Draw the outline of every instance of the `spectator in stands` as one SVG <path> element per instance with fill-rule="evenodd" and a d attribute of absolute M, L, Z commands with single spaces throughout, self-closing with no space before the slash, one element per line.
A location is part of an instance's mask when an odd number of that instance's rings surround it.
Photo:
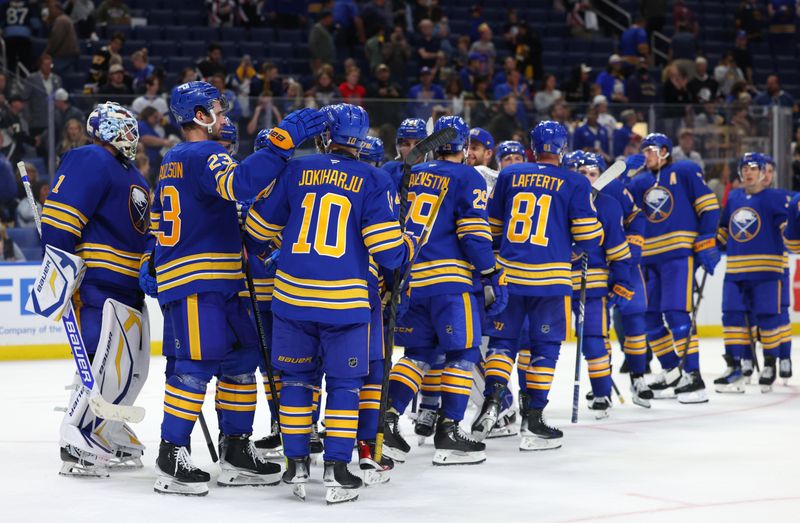
<path fill-rule="evenodd" d="M 62 81 L 60 77 L 53 73 L 53 60 L 49 54 L 44 53 L 39 58 L 37 71 L 30 74 L 25 81 L 23 91 L 28 103 L 28 120 L 32 136 L 40 136 L 48 128 L 48 98 L 58 89 L 62 87 Z"/>
<path fill-rule="evenodd" d="M 524 133 L 523 127 L 517 118 L 520 104 L 517 96 L 513 93 L 508 93 L 501 100 L 501 109 L 499 113 L 493 117 L 488 126 L 487 130 L 497 143 L 512 139 L 516 133 Z"/>
<path fill-rule="evenodd" d="M 705 170 L 705 163 L 700 153 L 694 150 L 694 135 L 691 129 L 683 129 L 679 131 L 679 146 L 673 149 L 672 156 L 675 161 L 682 160 L 690 160 L 699 165 L 701 169 Z"/>
<path fill-rule="evenodd" d="M 6 54 L 6 60 L 5 69 L 16 73 L 17 64 L 22 63 L 26 68 L 31 69 L 33 64 L 32 38 L 40 23 L 38 10 L 35 5 L 27 6 L 27 2 L 11 4 L 7 1 L 3 1 L 0 5 L 3 15 L 0 21 Z"/>
<path fill-rule="evenodd" d="M 730 123 L 735 129 L 741 138 L 753 136 L 753 125 L 748 114 L 748 104 L 736 100 L 732 106 L 731 113 L 732 114 Z"/>
<path fill-rule="evenodd" d="M 130 11 L 127 5 L 121 0 L 104 0 L 96 10 L 95 15 L 98 25 L 130 25 Z"/>
<path fill-rule="evenodd" d="M 506 83 L 508 78 L 513 70 L 517 69 L 517 64 L 516 59 L 512 56 L 507 56 L 503 61 L 503 66 L 501 70 L 495 73 L 493 80 L 492 78 L 494 87 Z"/>
<path fill-rule="evenodd" d="M 83 39 L 89 38 L 94 31 L 96 22 L 94 17 L 95 5 L 93 0 L 68 0 L 63 6 L 69 16 L 77 33 L 77 36 Z"/>
<path fill-rule="evenodd" d="M 402 86 L 406 85 L 406 81 L 407 64 L 412 55 L 413 51 L 411 46 L 406 38 L 401 25 L 397 25 L 393 29 L 388 41 L 384 43 L 383 50 L 386 64 L 390 70 L 392 80 L 398 83 Z"/>
<path fill-rule="evenodd" d="M 494 73 L 495 61 L 497 54 L 494 44 L 492 40 L 493 36 L 492 30 L 488 24 L 485 23 L 478 27 L 479 35 L 479 39 L 473 43 L 470 49 L 470 53 L 475 53 L 482 57 L 480 73 L 487 76 L 492 77 Z"/>
<path fill-rule="evenodd" d="M 683 26 L 690 32 L 697 35 L 699 31 L 699 26 L 696 20 L 694 12 L 686 3 L 684 0 L 676 0 L 673 5 L 673 23 L 674 27 Z"/>
<path fill-rule="evenodd" d="M 443 16 L 443 11 L 438 5 L 438 0 L 417 0 L 412 9 L 413 21 L 415 26 L 418 26 L 422 20 L 427 19 L 436 24 Z"/>
<path fill-rule="evenodd" d="M 757 4 L 757 0 L 742 0 L 737 7 L 735 14 L 735 25 L 737 30 L 744 31 L 746 36 L 747 42 L 761 42 L 763 37 L 762 30 L 764 19 L 764 15 L 760 8 Z"/>
<path fill-rule="evenodd" d="M 384 30 L 381 26 L 377 33 L 368 38 L 364 46 L 364 50 L 369 70 L 374 72 L 377 66 L 383 63 L 385 59 L 384 54 L 384 49 L 385 35 Z"/>
<path fill-rule="evenodd" d="M 139 149 L 136 154 L 134 162 L 137 168 L 142 175 L 148 183 L 151 188 L 153 187 L 153 180 L 150 173 L 151 167 L 149 159 L 147 155 Z"/>
<path fill-rule="evenodd" d="M 21 250 L 12 239 L 8 237 L 5 225 L 0 224 L 0 257 L 1 255 L 0 261 L 5 262 L 23 262 L 27 260 Z"/>
<path fill-rule="evenodd" d="M 253 136 L 260 130 L 270 128 L 280 123 L 282 117 L 280 112 L 273 102 L 272 95 L 262 93 L 252 115 L 247 127 L 247 131 L 248 135 Z"/>
<path fill-rule="evenodd" d="M 516 26 L 516 34 L 512 31 L 512 37 L 509 43 L 509 50 L 516 59 L 519 67 L 527 81 L 537 80 L 538 81 L 542 80 L 544 76 L 544 70 L 542 64 L 542 45 L 540 36 L 529 24 L 524 21 L 520 21 Z"/>
<path fill-rule="evenodd" d="M 685 106 L 692 103 L 692 96 L 688 89 L 688 78 L 685 72 L 673 63 L 667 67 L 666 72 L 667 79 L 664 83 L 662 90 L 662 94 L 663 102 L 669 106 L 664 109 L 664 116 L 667 118 L 681 118 L 685 113 Z"/>
<path fill-rule="evenodd" d="M 621 58 L 618 54 L 612 54 L 609 58 L 607 69 L 599 74 L 594 83 L 600 87 L 601 92 L 608 100 L 618 103 L 624 103 L 628 101 L 625 91 L 625 78 L 622 70 L 623 62 Z"/>
<path fill-rule="evenodd" d="M 327 105 L 331 105 L 337 103 L 341 100 L 341 95 L 339 90 L 334 84 L 332 74 L 328 69 L 323 67 L 315 76 L 315 82 L 311 89 L 306 94 L 306 96 L 313 99 L 317 109 Z"/>
<path fill-rule="evenodd" d="M 590 100 L 591 94 L 591 88 L 590 75 L 592 68 L 583 63 L 572 68 L 570 79 L 561 85 L 561 90 L 564 94 L 565 100 L 570 103 L 586 103 Z"/>
<path fill-rule="evenodd" d="M 372 0 L 361 9 L 361 17 L 363 24 L 364 37 L 368 39 L 378 34 L 381 29 L 384 31 L 384 34 L 389 34 L 392 29 L 392 18 L 390 10 L 388 8 L 386 0 Z"/>
<path fill-rule="evenodd" d="M 35 227 L 35 223 L 32 210 L 28 200 L 22 183 L 18 181 L 18 197 L 20 200 L 16 209 L 15 225 L 18 227 Z M 41 216 L 44 201 L 40 197 L 44 190 L 49 189 L 49 185 L 39 180 L 39 174 L 37 169 L 33 164 L 25 162 L 25 164 L 34 197 L 36 201 L 37 213 Z"/>
<path fill-rule="evenodd" d="M 459 77 L 451 74 L 447 79 L 445 86 L 445 96 L 449 103 L 452 115 L 462 116 L 464 112 L 466 94 L 461 85 Z"/>
<path fill-rule="evenodd" d="M 363 28 L 363 22 L 358 12 L 358 8 L 354 0 L 336 0 L 332 8 L 334 32 L 333 32 L 336 45 L 339 52 L 343 52 L 347 56 L 351 56 L 354 54 L 355 46 L 359 43 L 363 45 L 366 40 Z"/>
<path fill-rule="evenodd" d="M 779 77 L 774 74 L 767 76 L 766 85 L 766 90 L 755 97 L 753 101 L 756 105 L 765 106 L 774 105 L 789 108 L 794 108 L 795 112 L 797 111 L 794 98 L 788 93 L 781 89 Z"/>
<path fill-rule="evenodd" d="M 401 111 L 401 104 L 398 102 L 401 98 L 401 87 L 396 83 L 392 81 L 389 67 L 385 64 L 379 64 L 375 70 L 375 81 L 370 84 L 367 89 L 367 97 L 370 99 L 381 99 L 381 101 L 372 102 L 369 106 L 369 112 L 371 121 L 374 119 L 376 127 L 386 124 L 390 124 L 393 128 L 397 122 L 399 112 Z"/>
<path fill-rule="evenodd" d="M 734 61 L 744 74 L 747 81 L 748 85 L 753 86 L 753 58 L 748 46 L 748 41 L 747 34 L 743 31 L 738 31 L 736 37 L 735 46 L 732 52 Z"/>
<path fill-rule="evenodd" d="M 225 67 L 223 57 L 222 48 L 217 42 L 213 42 L 208 45 L 207 55 L 197 62 L 197 67 L 203 79 L 207 81 L 214 75 L 220 73 L 224 76 L 227 74 Z"/>
<path fill-rule="evenodd" d="M 470 109 L 471 118 L 469 123 L 473 126 L 486 127 L 493 115 L 493 110 L 494 106 L 489 93 L 489 79 L 484 76 L 479 76 L 474 79 L 472 91 L 468 92 L 466 97 L 467 105 Z"/>
<path fill-rule="evenodd" d="M 476 77 L 480 76 L 480 66 L 481 56 L 477 53 L 469 53 L 468 58 L 467 65 L 460 71 L 459 76 L 461 83 L 465 90 L 472 91 L 474 82 Z"/>
<path fill-rule="evenodd" d="M 651 35 L 655 31 L 662 32 L 666 18 L 667 0 L 648 0 L 641 2 L 640 7 L 641 16 L 645 19 L 647 32 Z"/>
<path fill-rule="evenodd" d="M 238 122 L 242 117 L 243 113 L 241 105 L 235 92 L 230 89 L 225 80 L 225 74 L 218 72 L 206 80 L 219 91 L 223 96 L 227 105 L 227 116 L 234 122 Z"/>
<path fill-rule="evenodd" d="M 573 150 L 582 150 L 597 153 L 607 157 L 610 154 L 608 129 L 598 123 L 598 113 L 596 107 L 592 107 L 587 111 L 585 123 L 576 129 L 573 138 Z"/>
<path fill-rule="evenodd" d="M 67 120 L 62 129 L 62 137 L 57 149 L 57 153 L 59 158 L 67 151 L 86 145 L 90 143 L 85 131 L 85 123 L 81 120 L 75 118 L 71 118 Z"/>
<path fill-rule="evenodd" d="M 252 79 L 253 84 L 251 88 L 251 93 L 278 97 L 284 94 L 283 82 L 277 65 L 271 62 L 267 62 L 262 65 L 261 74 Z M 331 65 L 327 64 L 319 68 L 328 67 L 332 69 Z"/>
<path fill-rule="evenodd" d="M 345 81 L 339 85 L 339 90 L 344 102 L 356 105 L 362 105 L 366 94 L 366 89 L 360 82 L 361 71 L 357 66 L 348 71 L 347 73 Z"/>
<path fill-rule="evenodd" d="M 640 104 L 649 103 L 656 103 L 658 99 L 657 84 L 650 72 L 648 63 L 641 58 L 634 72 L 630 75 L 626 81 L 626 93 L 630 103 Z"/>
<path fill-rule="evenodd" d="M 65 89 L 61 88 L 54 93 L 54 126 L 57 133 L 56 138 L 56 142 L 60 141 L 62 132 L 67 121 L 74 119 L 78 120 L 84 127 L 86 119 L 85 114 L 78 108 L 71 104 L 68 92 Z"/>
<path fill-rule="evenodd" d="M 125 72 L 123 66 L 119 64 L 114 64 L 109 68 L 108 75 L 108 82 L 99 88 L 99 94 L 103 95 L 104 100 L 113 101 L 128 106 L 131 102 L 130 97 L 133 93 L 129 86 L 125 82 Z"/>
<path fill-rule="evenodd" d="M 556 88 L 557 78 L 552 74 L 547 74 L 544 78 L 542 89 L 536 93 L 534 100 L 534 104 L 537 112 L 540 118 L 544 120 L 544 116 L 548 114 L 550 108 L 556 101 L 561 99 L 563 96 L 562 92 Z"/>
<path fill-rule="evenodd" d="M 582 38 L 592 38 L 599 30 L 599 25 L 597 15 L 593 9 L 591 2 L 584 0 L 573 1 L 570 11 L 567 16 L 567 24 L 573 37 Z"/>
<path fill-rule="evenodd" d="M 208 26 L 213 28 L 222 27 L 232 27 L 235 22 L 237 5 L 235 0 L 205 0 L 208 16 Z"/>
<path fill-rule="evenodd" d="M 14 166 L 26 154 L 25 146 L 38 146 L 40 139 L 33 137 L 30 133 L 28 122 L 25 118 L 23 113 L 26 107 L 26 102 L 23 96 L 19 93 L 12 93 L 8 98 L 8 104 L 0 114 L 0 137 L 2 137 L 2 143 L 0 143 L 0 151 Z"/>
<path fill-rule="evenodd" d="M 471 42 L 479 39 L 479 32 L 478 28 L 483 24 L 486 23 L 486 19 L 482 16 L 482 9 L 481 5 L 477 4 L 473 4 L 470 9 L 470 18 L 469 16 L 470 27 L 469 38 Z"/>
<path fill-rule="evenodd" d="M 139 137 L 139 142 L 145 147 L 145 153 L 150 161 L 151 165 L 160 165 L 161 161 L 161 156 L 160 152 L 162 148 L 167 148 L 173 145 L 171 141 L 165 137 L 165 132 L 160 123 L 162 118 L 161 113 L 153 107 L 145 107 L 139 115 L 138 121 Z"/>
<path fill-rule="evenodd" d="M 6 74 L 0 70 L 0 112 L 7 106 L 7 96 L 9 93 L 9 87 Z"/>
<path fill-rule="evenodd" d="M 131 74 L 132 80 L 132 87 L 135 92 L 141 92 L 145 87 L 145 81 L 155 72 L 155 67 L 149 63 L 149 58 L 147 48 L 142 48 L 132 53 L 131 58 L 132 70 Z"/>
<path fill-rule="evenodd" d="M 198 80 L 198 75 L 196 69 L 193 67 L 184 67 L 179 74 L 175 86 L 180 85 L 192 81 Z"/>
<path fill-rule="evenodd" d="M 434 24 L 431 20 L 426 18 L 420 21 L 418 25 L 419 37 L 416 46 L 416 50 L 420 65 L 424 67 L 434 68 L 438 54 L 441 49 L 441 40 L 434 35 Z"/>
<path fill-rule="evenodd" d="M 702 104 L 702 109 L 701 113 L 695 116 L 693 121 L 693 125 L 697 134 L 714 132 L 716 127 L 724 124 L 725 119 L 719 112 L 716 99 L 710 92 L 701 89 L 698 94 L 697 102 Z"/>
<path fill-rule="evenodd" d="M 716 96 L 719 87 L 717 81 L 708 74 L 708 63 L 705 57 L 698 55 L 695 59 L 695 76 L 689 83 L 688 88 L 692 98 L 693 103 L 700 103 L 700 92 L 708 93 L 708 98 Z"/>
<path fill-rule="evenodd" d="M 309 34 L 308 45 L 311 63 L 310 63 L 312 71 L 317 71 L 322 64 L 332 64 L 336 63 L 336 49 L 334 39 L 331 32 L 333 25 L 333 17 L 330 11 L 324 10 L 319 13 L 318 21 L 312 28 Z"/>
<path fill-rule="evenodd" d="M 169 113 L 168 105 L 161 92 L 161 81 L 159 77 L 154 75 L 149 77 L 145 82 L 145 93 L 135 99 L 132 104 L 131 108 L 135 114 L 140 114 L 147 107 L 154 107 L 160 114 L 165 115 Z"/>
<path fill-rule="evenodd" d="M 714 71 L 714 78 L 719 85 L 719 89 L 718 94 L 726 98 L 730 96 L 734 84 L 741 81 L 745 81 L 744 75 L 740 68 L 736 65 L 731 52 L 724 53 Z"/>
<path fill-rule="evenodd" d="M 505 83 L 496 86 L 494 90 L 494 98 L 499 100 L 503 98 L 508 94 L 513 94 L 516 96 L 517 108 L 517 120 L 520 125 L 527 128 L 529 121 L 527 111 L 533 109 L 533 103 L 527 83 L 522 80 L 522 76 L 520 71 L 516 69 L 512 69 Z"/>
<path fill-rule="evenodd" d="M 447 17 L 443 17 L 435 26 L 434 34 L 440 39 L 441 45 L 441 53 L 443 53 L 446 58 L 448 63 L 452 63 L 452 58 L 456 52 L 450 40 L 451 33 L 450 29 L 449 20 Z"/>
<path fill-rule="evenodd" d="M 17 204 L 16 195 L 17 197 L 17 187 L 15 174 L 11 164 L 4 155 L 0 152 L 0 223 L 5 223 L 14 221 L 15 211 Z"/>
<path fill-rule="evenodd" d="M 627 109 L 622 111 L 621 115 L 622 125 L 618 128 L 613 130 L 612 137 L 612 141 L 613 157 L 618 157 L 624 154 L 626 148 L 634 135 L 633 126 L 638 122 L 638 116 L 636 111 L 632 109 Z"/>
<path fill-rule="evenodd" d="M 644 27 L 646 22 L 640 15 L 629 28 L 624 31 L 620 37 L 619 44 L 619 53 L 624 61 L 628 63 L 632 67 L 636 65 L 640 57 L 649 59 L 650 51 L 648 35 Z"/>
<path fill-rule="evenodd" d="M 693 78 L 695 73 L 694 68 L 694 60 L 698 53 L 698 49 L 697 40 L 695 34 L 689 31 L 689 28 L 681 25 L 676 26 L 676 33 L 674 34 L 670 43 L 668 58 L 671 64 L 678 67 L 689 78 Z"/>
<path fill-rule="evenodd" d="M 571 134 L 574 130 L 574 126 L 572 122 L 570 122 L 570 110 L 566 103 L 562 100 L 557 100 L 550 108 L 548 115 L 548 119 L 560 123 L 567 128 Z"/>
<path fill-rule="evenodd" d="M 617 122 L 613 115 L 609 113 L 608 101 L 606 97 L 602 95 L 596 95 L 592 101 L 592 107 L 597 110 L 597 114 L 598 124 L 606 128 L 610 137 L 617 124 Z"/>
<path fill-rule="evenodd" d="M 116 31 L 112 36 L 107 46 L 103 46 L 92 58 L 92 63 L 90 67 L 88 83 L 94 84 L 96 89 L 106 83 L 108 71 L 112 62 L 122 64 L 122 58 L 120 55 L 126 39 L 122 33 Z"/>
<path fill-rule="evenodd" d="M 80 52 L 78 37 L 72 19 L 64 12 L 60 4 L 52 1 L 47 21 L 50 28 L 47 45 L 44 51 L 52 57 L 54 64 L 54 73 L 61 74 L 74 71 Z"/>
<path fill-rule="evenodd" d="M 410 116 L 421 118 L 427 120 L 431 115 L 431 110 L 435 102 L 439 102 L 443 101 L 445 97 L 443 89 L 440 85 L 433 83 L 433 75 L 432 70 L 428 67 L 421 67 L 419 75 L 420 84 L 413 85 L 409 92 L 408 97 L 410 99 L 408 111 Z"/>
<path fill-rule="evenodd" d="M 769 18 L 768 35 L 768 39 L 771 52 L 773 56 L 780 55 L 787 55 L 794 56 L 794 50 L 796 43 L 795 34 L 796 36 L 797 15 L 798 7 L 797 0 L 770 0 L 767 4 L 767 13 Z"/>

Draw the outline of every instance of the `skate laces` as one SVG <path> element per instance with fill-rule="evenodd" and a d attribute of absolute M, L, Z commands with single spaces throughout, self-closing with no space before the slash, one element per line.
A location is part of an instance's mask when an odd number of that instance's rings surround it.
<path fill-rule="evenodd" d="M 200 470 L 194 466 L 191 460 L 191 456 L 189 453 L 187 448 L 183 446 L 179 447 L 176 447 L 174 451 L 175 460 L 177 465 L 189 471 Z"/>
<path fill-rule="evenodd" d="M 470 443 L 480 443 L 476 439 L 472 438 L 470 434 L 467 433 L 462 430 L 459 424 L 456 424 L 456 429 L 455 433 L 456 437 Z"/>
<path fill-rule="evenodd" d="M 248 444 L 246 448 L 246 452 L 249 457 L 253 459 L 254 462 L 261 463 L 266 463 L 269 461 L 258 452 L 256 446 L 252 440 L 248 440 Z"/>

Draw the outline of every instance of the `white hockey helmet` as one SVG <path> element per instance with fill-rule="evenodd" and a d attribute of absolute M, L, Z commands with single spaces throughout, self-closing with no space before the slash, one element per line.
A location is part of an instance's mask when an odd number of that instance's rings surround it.
<path fill-rule="evenodd" d="M 108 101 L 100 104 L 92 111 L 87 120 L 87 132 L 92 138 L 111 145 L 132 162 L 135 158 L 139 137 L 137 120 L 131 111 L 117 103 Z"/>

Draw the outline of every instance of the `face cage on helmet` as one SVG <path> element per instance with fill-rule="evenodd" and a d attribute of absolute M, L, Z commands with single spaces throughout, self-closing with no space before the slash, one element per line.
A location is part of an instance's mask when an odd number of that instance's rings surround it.
<path fill-rule="evenodd" d="M 122 116 L 119 112 L 114 115 L 107 115 L 101 119 L 99 127 L 97 131 L 97 139 L 112 146 L 116 149 L 129 160 L 134 161 L 139 139 L 138 124 L 135 118 L 127 116 Z"/>

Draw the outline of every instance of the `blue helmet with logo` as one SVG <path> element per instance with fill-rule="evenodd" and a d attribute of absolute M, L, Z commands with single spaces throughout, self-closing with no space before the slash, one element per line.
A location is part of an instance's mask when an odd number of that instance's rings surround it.
<path fill-rule="evenodd" d="M 562 166 L 566 168 L 571 170 L 576 171 L 581 164 L 586 153 L 582 150 L 579 149 L 565 154 L 562 160 Z"/>
<path fill-rule="evenodd" d="M 496 156 L 499 162 L 503 157 L 513 154 L 517 154 L 525 157 L 525 152 L 524 147 L 519 141 L 508 140 L 500 143 L 497 147 Z"/>
<path fill-rule="evenodd" d="M 327 119 L 327 125 L 330 135 L 330 142 L 344 146 L 358 148 L 366 136 L 369 129 L 369 118 L 365 110 L 359 106 L 343 103 L 324 107 L 322 110 L 325 112 Z"/>
<path fill-rule="evenodd" d="M 450 142 L 443 145 L 437 149 L 437 152 L 446 154 L 458 152 L 463 150 L 468 146 L 469 138 L 469 128 L 463 119 L 458 116 L 442 116 L 434 123 L 434 132 L 450 127 L 455 129 L 457 133 L 456 137 Z"/>
<path fill-rule="evenodd" d="M 640 147 L 640 151 L 644 151 L 646 148 L 655 147 L 660 151 L 662 147 L 667 149 L 667 155 L 671 154 L 673 147 L 672 141 L 665 135 L 661 133 L 649 133 L 642 141 Z"/>
<path fill-rule="evenodd" d="M 223 97 L 219 91 L 209 83 L 201 81 L 192 81 L 180 85 L 174 88 L 171 93 L 170 100 L 170 110 L 177 123 L 182 125 L 194 122 L 195 114 L 198 106 L 214 117 L 213 105 L 216 100 L 224 105 L 224 101 Z"/>
<path fill-rule="evenodd" d="M 563 154 L 568 144 L 568 133 L 565 127 L 556 121 L 541 121 L 530 133 L 531 141 L 531 147 L 535 154 L 544 153 L 559 155 Z"/>
<path fill-rule="evenodd" d="M 380 138 L 372 136 L 367 136 L 362 143 L 362 147 L 359 153 L 359 159 L 363 161 L 372 162 L 379 164 L 384 160 L 384 143 Z"/>
<path fill-rule="evenodd" d="M 254 151 L 257 151 L 266 147 L 269 142 L 269 139 L 271 128 L 267 129 L 263 129 L 259 131 L 255 139 L 254 144 Z"/>
<path fill-rule="evenodd" d="M 231 143 L 226 147 L 231 155 L 235 155 L 238 150 L 238 130 L 231 120 L 226 115 L 223 120 L 223 123 L 220 129 L 220 140 Z"/>
<path fill-rule="evenodd" d="M 758 168 L 759 171 L 764 171 L 767 163 L 765 159 L 763 154 L 755 152 L 748 152 L 743 155 L 738 164 L 738 168 L 737 170 L 741 179 L 742 177 L 742 170 L 745 165 Z"/>
<path fill-rule="evenodd" d="M 771 155 L 767 154 L 761 153 L 761 155 L 763 158 L 766 165 L 770 165 L 774 167 L 776 166 L 776 163 L 774 159 Z"/>
<path fill-rule="evenodd" d="M 410 118 L 402 121 L 398 128 L 396 138 L 397 140 L 404 139 L 409 139 L 420 140 L 426 138 L 428 135 L 425 121 L 418 118 Z"/>
<path fill-rule="evenodd" d="M 584 166 L 592 168 L 597 168 L 601 173 L 607 169 L 607 164 L 604 158 L 600 155 L 595 153 L 589 152 L 585 152 L 582 157 L 579 161 L 578 166 Z"/>

